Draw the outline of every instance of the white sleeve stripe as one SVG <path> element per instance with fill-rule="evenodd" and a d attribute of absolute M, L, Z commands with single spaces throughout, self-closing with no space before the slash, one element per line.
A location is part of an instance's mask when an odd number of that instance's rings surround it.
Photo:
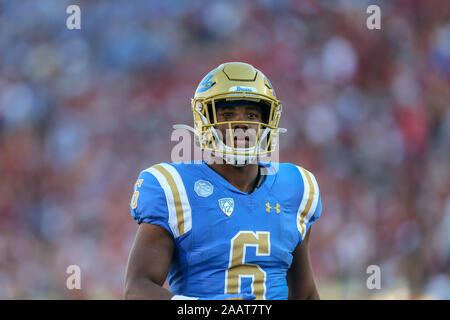
<path fill-rule="evenodd" d="M 164 192 L 166 199 L 169 215 L 169 226 L 175 238 L 179 236 L 176 209 L 172 191 L 167 180 L 162 173 L 153 167 L 151 167 L 143 171 L 149 173 L 153 175 L 157 179 L 161 186 Z"/>
<path fill-rule="evenodd" d="M 297 212 L 297 227 L 303 239 L 303 234 L 302 229 L 303 227 L 301 223 L 301 218 L 305 210 L 306 205 L 308 201 L 309 193 L 309 185 L 307 182 L 302 169 L 303 168 L 297 167 L 301 175 L 303 181 L 304 189 L 302 200 L 300 204 L 299 208 Z"/>
<path fill-rule="evenodd" d="M 308 213 L 305 218 L 304 225 L 306 229 L 306 226 L 309 221 L 314 214 L 317 208 L 319 196 L 319 190 L 317 182 L 313 174 L 310 172 L 306 170 L 305 170 L 310 177 L 314 186 L 314 196 L 312 204 L 310 209 Z"/>
<path fill-rule="evenodd" d="M 302 177 L 304 188 L 303 196 L 297 214 L 297 228 L 301 235 L 302 239 L 304 238 L 307 224 L 314 213 L 317 207 L 319 195 L 319 190 L 317 182 L 313 174 L 306 170 L 296 165 Z"/>
<path fill-rule="evenodd" d="M 164 163 L 160 165 L 167 170 L 171 175 L 174 180 L 179 193 L 181 204 L 183 211 L 184 233 L 188 232 L 192 227 L 192 212 L 185 187 L 181 177 L 177 170 L 169 164 Z"/>

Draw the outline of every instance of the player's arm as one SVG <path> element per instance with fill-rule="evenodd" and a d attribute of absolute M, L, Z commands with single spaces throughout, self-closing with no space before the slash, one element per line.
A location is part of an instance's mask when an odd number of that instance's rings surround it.
<path fill-rule="evenodd" d="M 178 216 L 171 220 L 169 216 L 177 210 L 173 203 L 170 204 L 174 210 L 169 210 L 167 197 L 174 198 L 172 188 L 166 179 L 181 181 L 181 178 L 176 179 L 171 175 L 175 175 L 174 170 L 169 164 L 159 164 L 141 172 L 134 187 L 134 192 L 130 204 L 131 216 L 138 222 L 139 226 L 129 257 L 126 273 L 124 295 L 126 299 L 164 299 L 187 300 L 221 300 L 236 299 L 245 300 L 256 299 L 253 294 L 223 294 L 206 297 L 175 295 L 162 287 L 169 271 L 175 248 L 175 239 L 180 236 L 179 230 L 187 231 L 180 228 Z M 184 226 L 189 225 L 185 222 Z"/>
<path fill-rule="evenodd" d="M 293 259 L 291 267 L 288 271 L 287 278 L 289 290 L 289 299 L 296 300 L 318 300 L 320 299 L 313 276 L 309 251 L 309 242 L 311 230 L 311 226 L 304 239 L 297 247 L 293 253 Z"/>
<path fill-rule="evenodd" d="M 138 230 L 130 253 L 126 273 L 124 299 L 152 299 L 159 300 L 172 298 L 173 294 L 162 286 L 167 276 L 174 250 L 174 243 L 172 237 L 167 230 L 159 226 L 147 223 L 141 223 Z"/>

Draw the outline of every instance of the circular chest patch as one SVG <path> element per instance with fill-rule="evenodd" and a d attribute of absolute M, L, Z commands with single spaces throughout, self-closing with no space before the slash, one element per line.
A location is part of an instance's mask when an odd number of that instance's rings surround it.
<path fill-rule="evenodd" d="M 210 196 L 213 192 L 213 186 L 209 181 L 203 180 L 197 180 L 195 183 L 194 187 L 194 191 L 196 192 L 198 196 L 202 197 L 206 197 Z"/>

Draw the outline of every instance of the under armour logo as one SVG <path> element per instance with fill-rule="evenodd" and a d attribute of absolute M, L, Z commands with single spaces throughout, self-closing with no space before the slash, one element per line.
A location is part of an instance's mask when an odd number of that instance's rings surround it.
<path fill-rule="evenodd" d="M 270 206 L 270 203 L 268 202 L 264 205 L 266 205 L 266 212 L 270 213 L 270 210 L 275 209 L 276 211 L 276 213 L 280 213 L 280 208 L 279 210 L 280 205 L 278 202 L 275 207 Z"/>

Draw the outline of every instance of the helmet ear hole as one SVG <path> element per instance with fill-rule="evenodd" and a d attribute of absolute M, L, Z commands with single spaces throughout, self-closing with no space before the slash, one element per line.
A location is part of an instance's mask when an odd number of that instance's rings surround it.
<path fill-rule="evenodd" d="M 195 106 L 195 110 L 200 113 L 202 112 L 203 108 L 203 106 L 201 102 L 196 102 Z"/>

